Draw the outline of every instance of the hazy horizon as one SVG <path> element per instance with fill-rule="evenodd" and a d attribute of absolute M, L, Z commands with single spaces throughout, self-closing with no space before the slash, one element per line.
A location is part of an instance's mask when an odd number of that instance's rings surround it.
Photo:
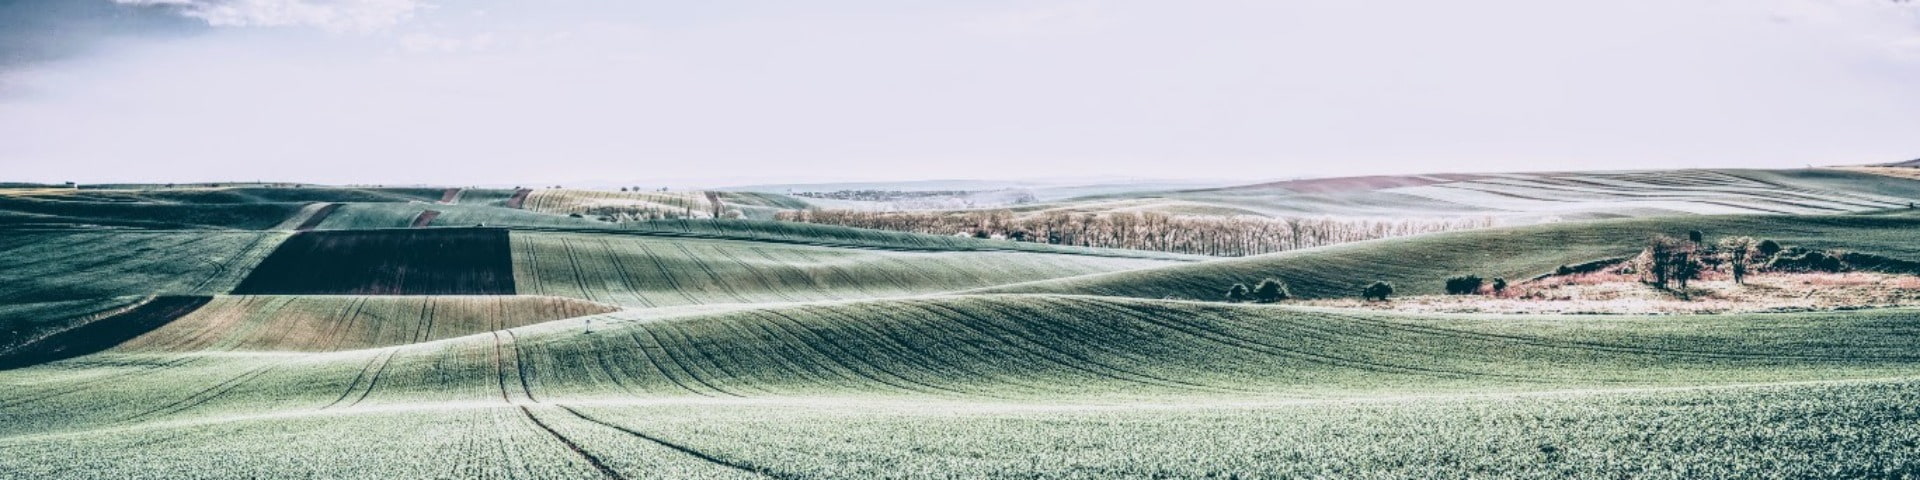
<path fill-rule="evenodd" d="M 1920 4 L 1882 0 L 1539 2 L 1496 0 L 1461 2 L 1212 1 L 1175 4 L 1094 0 L 949 4 L 864 1 L 661 3 L 566 0 L 533 4 L 484 0 L 456 4 L 405 0 L 0 0 L 0 175 L 2 181 L 132 183 L 266 180 L 336 184 L 530 185 L 593 182 L 685 186 L 973 179 L 1124 178 L 1239 182 L 1381 174 L 1689 168 L 1776 168 L 1897 162 L 1920 156 L 1920 17 Z"/>

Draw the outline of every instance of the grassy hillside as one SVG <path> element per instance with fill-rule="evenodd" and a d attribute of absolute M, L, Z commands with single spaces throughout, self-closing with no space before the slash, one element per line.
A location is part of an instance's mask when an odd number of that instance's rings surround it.
<path fill-rule="evenodd" d="M 379 357 L 380 383 L 365 400 L 375 405 L 501 399 L 530 403 L 675 397 L 922 397 L 960 401 L 1043 399 L 1064 404 L 1135 399 L 1158 401 L 1238 401 L 1618 387 L 1645 387 L 1886 377 L 1910 374 L 1920 357 L 1920 328 L 1910 311 L 1844 314 L 1683 317 L 1673 322 L 1640 318 L 1434 317 L 1089 297 L 982 296 L 771 307 L 654 319 L 641 313 L 600 316 L 591 327 L 575 319 L 393 348 L 296 355 L 251 351 L 330 350 L 420 339 L 422 306 L 418 299 L 392 299 L 371 308 L 361 299 L 230 298 L 109 353 L 1 374 L 0 379 L 19 388 L 0 396 L 6 415 L 24 415 L 65 404 L 83 419 L 98 409 L 123 410 L 232 381 L 226 393 L 179 412 L 185 417 L 239 411 L 273 411 L 326 405 Z M 141 379 L 35 405 L 11 405 L 16 399 L 93 376 L 79 366 L 149 366 Z M 272 316 L 275 309 L 364 309 L 350 320 L 398 328 L 383 334 L 341 319 L 303 326 L 325 316 Z M 448 321 L 468 331 L 486 330 L 472 315 L 451 314 Z M 516 308 L 512 300 L 497 300 L 471 308 Z M 1514 323 L 1555 323 L 1547 328 L 1515 329 Z"/>
<path fill-rule="evenodd" d="M 1920 260 L 1920 244 L 1913 242 L 1913 232 L 1920 231 L 1920 218 L 1896 216 L 1764 216 L 1744 215 L 1652 218 L 1575 222 L 1436 234 L 1371 241 L 1185 265 L 988 288 L 984 292 L 1089 294 L 1150 298 L 1219 299 L 1232 283 L 1252 284 L 1270 276 L 1286 281 L 1294 294 L 1309 298 L 1357 296 L 1361 287 L 1376 280 L 1392 281 L 1400 294 L 1435 294 L 1444 292 L 1444 278 L 1463 274 L 1520 279 L 1552 272 L 1557 266 L 1625 256 L 1638 252 L 1647 238 L 1657 233 L 1683 237 L 1689 230 L 1700 229 L 1710 237 L 1742 235 L 1774 239 L 1784 244 L 1820 248 L 1841 248 L 1907 260 Z"/>
<path fill-rule="evenodd" d="M 1393 280 L 1403 294 L 1438 293 L 1452 274 L 1526 278 L 1566 264 L 1631 254 L 1651 234 L 1749 235 L 1812 248 L 1842 248 L 1920 262 L 1920 217 L 1889 199 L 1920 192 L 1899 179 L 1867 181 L 1839 171 L 1687 171 L 1347 179 L 1158 194 L 1130 194 L 1035 208 L 1190 208 L 1197 212 L 1413 213 L 1615 216 L 1700 211 L 1872 211 L 1856 215 L 1705 215 L 1558 223 L 1405 237 L 1229 260 L 739 219 L 610 222 L 517 208 L 514 190 L 266 188 L 16 189 L 1 193 L 0 252 L 0 478 L 1456 478 L 1896 478 L 1920 476 L 1920 310 L 1880 309 L 1811 313 L 1648 316 L 1442 315 L 1213 302 L 1229 284 L 1279 276 L 1305 297 L 1353 296 L 1362 282 Z M 639 200 L 546 189 L 524 199 L 536 208 Z M 746 213 L 792 206 L 787 196 L 723 193 L 719 200 Z M 390 295 L 461 291 L 502 282 L 483 295 Z M 1457 190 L 1457 202 L 1416 194 L 1434 188 Z M 428 209 L 440 214 L 411 229 Z"/>
<path fill-rule="evenodd" d="M 144 339 L 110 352 L 0 374 L 0 470 L 32 475 L 139 476 L 165 475 L 373 477 L 448 471 L 544 478 L 762 474 L 784 478 L 867 476 L 891 472 L 945 472 L 978 477 L 1044 475 L 1135 476 L 1333 474 L 1354 469 L 1385 475 L 1443 474 L 1478 464 L 1487 477 L 1519 477 L 1633 469 L 1651 476 L 1683 476 L 1704 467 L 1721 472 L 1802 471 L 1791 459 L 1819 455 L 1830 469 L 1912 468 L 1912 462 L 1883 463 L 1920 433 L 1908 428 L 1919 391 L 1908 381 L 1838 382 L 1910 375 L 1920 361 L 1920 327 L 1911 311 L 1650 318 L 1423 316 L 1093 297 L 973 296 L 768 307 L 662 318 L 636 312 L 552 322 L 423 343 L 349 351 L 299 353 L 421 339 L 415 298 L 384 298 L 389 314 L 352 317 L 398 329 L 378 333 L 320 316 L 274 314 L 272 308 L 314 312 L 345 307 L 355 299 L 228 298 Z M 212 460 L 243 450 L 253 459 L 304 458 L 307 462 Z M 1482 439 L 1465 452 L 1437 439 Z M 270 334 L 283 329 L 302 341 L 285 343 Z M 101 448 L 101 455 L 70 456 L 76 448 Z"/>
<path fill-rule="evenodd" d="M 951 291 L 1030 280 L 1169 265 L 1171 261 L 1074 254 L 954 250 L 895 251 L 750 241 L 558 232 L 517 231 L 512 234 L 515 283 L 521 294 L 556 295 L 633 306 L 664 306 L 711 303 L 776 302 L 880 297 Z M 888 236 L 881 239 L 906 240 L 912 236 Z"/>
<path fill-rule="evenodd" d="M 0 292 L 0 304 L 18 304 L 64 300 L 77 300 L 160 294 L 195 295 L 227 293 L 289 234 L 284 232 L 214 231 L 100 231 L 77 229 L 11 230 L 0 235 Z"/>
<path fill-rule="evenodd" d="M 422 212 L 430 210 L 440 212 L 429 226 L 468 227 L 483 225 L 495 227 L 514 226 L 569 228 L 605 228 L 610 224 L 593 220 L 493 206 L 449 205 L 422 203 L 346 203 L 318 225 L 317 229 L 334 230 L 396 228 L 408 228 Z"/>
<path fill-rule="evenodd" d="M 1834 169 L 1804 169 L 1796 170 L 1705 170 L 1531 173 L 1360 177 L 1305 180 L 1178 192 L 1090 197 L 1029 208 L 1077 211 L 1120 210 L 1151 210 L 1178 213 L 1234 212 L 1276 216 L 1370 216 L 1407 217 L 1496 215 L 1522 224 L 1547 219 L 1585 219 L 1700 214 L 1832 214 L 1901 206 L 1920 199 L 1920 181 Z"/>

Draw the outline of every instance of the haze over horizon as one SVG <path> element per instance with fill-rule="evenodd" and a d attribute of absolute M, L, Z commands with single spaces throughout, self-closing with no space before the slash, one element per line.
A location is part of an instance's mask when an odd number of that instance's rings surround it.
<path fill-rule="evenodd" d="M 1221 1 L 1168 3 L 1088 0 L 1025 2 L 712 2 L 321 0 L 0 0 L 0 181 L 163 182 L 271 180 L 342 184 L 564 184 L 596 179 L 710 185 L 934 179 L 1004 180 L 1071 177 L 1263 180 L 1372 174 L 1717 167 L 1779 168 L 1896 162 L 1920 155 L 1920 3 L 1878 0 L 1538 2 L 1511 0 L 1453 2 Z"/>

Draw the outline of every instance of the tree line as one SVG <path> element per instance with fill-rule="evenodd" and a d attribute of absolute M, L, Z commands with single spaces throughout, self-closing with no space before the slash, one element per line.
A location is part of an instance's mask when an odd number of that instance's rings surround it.
<path fill-rule="evenodd" d="M 778 220 L 941 235 L 958 235 L 1074 246 L 1144 250 L 1216 256 L 1245 256 L 1382 238 L 1489 227 L 1496 224 L 1492 217 L 1466 217 L 1415 219 L 1315 218 L 1300 217 L 1274 218 L 1247 216 L 1222 217 L 1173 215 L 1155 212 L 1072 213 L 1056 211 L 1020 214 L 1004 209 L 951 212 L 885 212 L 833 209 L 812 209 L 779 212 Z"/>

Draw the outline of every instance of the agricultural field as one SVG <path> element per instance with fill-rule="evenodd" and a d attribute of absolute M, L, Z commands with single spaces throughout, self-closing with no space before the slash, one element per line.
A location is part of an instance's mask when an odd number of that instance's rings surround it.
<path fill-rule="evenodd" d="M 350 188 L 275 184 L 0 188 L 0 478 L 1511 478 L 1916 478 L 1920 469 L 1920 269 L 1920 218 L 1904 206 L 1920 182 L 1836 169 L 1374 176 L 1178 191 L 1101 186 L 1098 198 L 1045 199 L 1030 212 L 1071 209 L 1073 216 L 1177 205 L 1191 215 L 1455 215 L 1502 221 L 1232 257 L 903 232 L 771 220 L 818 203 L 773 192 L 648 192 L 440 187 Z M 1742 236 L 1773 240 L 1785 251 L 1743 285 L 1709 271 L 1692 287 L 1654 288 L 1621 269 L 1653 251 L 1653 235 L 1687 238 L 1695 230 L 1706 240 Z M 1444 295 L 1448 278 L 1466 274 L 1513 280 L 1515 291 L 1634 291 L 1622 302 L 1671 308 L 1553 311 L 1519 299 Z M 1282 280 L 1291 298 L 1269 303 L 1225 302 L 1228 285 Z M 1814 251 L 1856 261 L 1858 271 L 1787 271 Z M 1362 287 L 1378 280 L 1397 286 L 1386 302 L 1360 300 Z M 1511 308 L 1448 310 L 1442 302 L 1511 302 Z"/>
<path fill-rule="evenodd" d="M 1495 215 L 1515 224 L 1583 219 L 1714 214 L 1836 214 L 1906 206 L 1920 197 L 1920 182 L 1842 169 L 1803 169 L 1799 170 L 1712 170 L 1459 174 L 1294 181 L 1167 193 L 1120 201 L 1170 201 L 1238 209 L 1268 216 L 1316 215 L 1410 217 L 1477 215 Z"/>

